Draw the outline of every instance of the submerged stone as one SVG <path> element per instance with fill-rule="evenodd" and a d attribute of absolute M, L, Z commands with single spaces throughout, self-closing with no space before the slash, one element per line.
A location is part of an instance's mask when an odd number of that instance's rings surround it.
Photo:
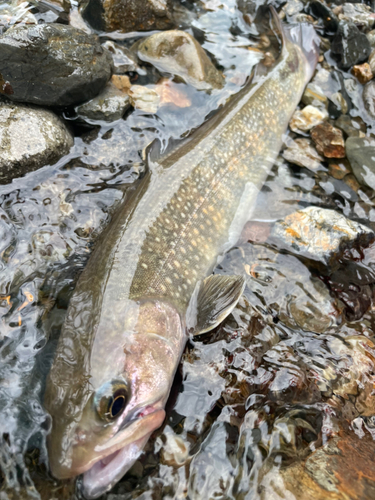
<path fill-rule="evenodd" d="M 353 172 L 360 184 L 364 184 L 375 190 L 375 139 L 367 137 L 349 137 L 346 142 L 346 153 Z"/>
<path fill-rule="evenodd" d="M 68 153 L 70 148 L 73 144 L 73 139 L 62 120 L 50 111 L 39 108 L 0 101 L 0 183 L 8 182 L 14 178 L 46 165 L 55 163 L 59 158 Z"/>
<path fill-rule="evenodd" d="M 145 75 L 146 71 L 139 66 L 138 61 L 136 54 L 127 48 L 111 41 L 107 41 L 101 45 L 110 52 L 112 56 L 114 69 L 114 74 L 118 74 L 120 75 L 129 72 L 136 72 L 141 75 Z"/>
<path fill-rule="evenodd" d="M 88 0 L 82 14 L 84 19 L 96 30 L 129 32 L 136 31 L 163 30 L 170 28 L 173 24 L 172 15 L 172 0 Z"/>
<path fill-rule="evenodd" d="M 367 112 L 371 118 L 375 120 L 375 81 L 373 80 L 372 80 L 366 84 L 363 90 L 363 94 L 362 95 L 364 106 Z"/>
<path fill-rule="evenodd" d="M 101 120 L 111 122 L 122 118 L 125 112 L 130 106 L 130 102 L 128 94 L 118 89 L 115 85 L 110 82 L 104 89 L 103 92 L 90 101 L 77 107 L 76 112 L 81 116 L 93 120 Z"/>
<path fill-rule="evenodd" d="M 97 95 L 105 85 L 111 76 L 111 59 L 109 53 L 101 47 L 96 38 L 72 27 L 59 24 L 43 24 L 34 26 L 19 26 L 9 29 L 4 35 L 0 36 L 0 91 L 13 101 L 17 101 L 52 106 L 66 106 L 80 103 Z"/>
<path fill-rule="evenodd" d="M 345 70 L 359 63 L 366 61 L 371 51 L 370 44 L 365 34 L 361 33 L 354 23 L 341 21 L 339 24 L 338 30 L 332 42 L 331 49 L 332 54 L 338 61 L 339 67 Z"/>
<path fill-rule="evenodd" d="M 129 91 L 130 102 L 133 107 L 142 111 L 153 114 L 157 112 L 160 102 L 160 97 L 154 89 L 139 85 L 132 85 Z"/>
<path fill-rule="evenodd" d="M 366 125 L 360 117 L 352 117 L 348 115 L 341 115 L 334 123 L 335 126 L 340 129 L 349 137 L 360 137 L 365 135 L 366 129 Z"/>
<path fill-rule="evenodd" d="M 311 136 L 315 144 L 317 151 L 321 154 L 328 158 L 345 158 L 345 146 L 342 131 L 325 122 L 315 127 L 311 131 Z"/>
<path fill-rule="evenodd" d="M 324 158 L 320 155 L 312 145 L 310 140 L 305 138 L 299 138 L 295 140 L 288 143 L 288 147 L 283 151 L 282 156 L 288 161 L 293 164 L 300 166 L 305 167 L 313 171 L 317 170 L 321 167 L 321 163 L 324 162 Z"/>
<path fill-rule="evenodd" d="M 138 55 L 140 59 L 154 65 L 159 71 L 166 72 L 179 77 L 184 81 L 199 89 L 203 89 L 222 88 L 224 84 L 224 79 L 221 73 L 216 69 L 200 44 L 189 34 L 185 32 L 177 30 L 173 30 L 155 34 L 142 41 L 138 47 Z"/>
<path fill-rule="evenodd" d="M 357 78 L 359 82 L 363 85 L 365 84 L 373 78 L 373 74 L 369 63 L 364 63 L 362 64 L 353 66 L 352 70 L 352 74 Z"/>
<path fill-rule="evenodd" d="M 287 248 L 294 253 L 298 254 L 311 260 L 319 261 L 328 266 L 332 266 L 345 250 L 355 247 L 366 247 L 375 239 L 375 235 L 372 230 L 365 226 L 349 219 L 335 211 L 313 206 L 293 213 L 281 220 L 276 222 L 272 231 L 272 236 L 277 238 Z"/>
<path fill-rule="evenodd" d="M 359 3 L 355 4 L 351 3 L 344 3 L 341 8 L 338 17 L 340 21 L 353 22 L 356 26 L 366 28 L 372 28 L 375 21 L 375 17 L 371 10 L 370 6 Z"/>
<path fill-rule="evenodd" d="M 309 130 L 317 125 L 321 123 L 328 118 L 328 112 L 324 109 L 319 109 L 311 105 L 307 105 L 301 110 L 296 110 L 291 119 L 289 125 L 291 129 L 295 132 L 301 131 L 305 132 Z"/>
<path fill-rule="evenodd" d="M 312 83 L 309 83 L 306 88 L 302 97 L 302 102 L 306 105 L 312 105 L 319 108 L 326 108 L 328 105 L 328 100 L 325 94 L 319 86 Z"/>

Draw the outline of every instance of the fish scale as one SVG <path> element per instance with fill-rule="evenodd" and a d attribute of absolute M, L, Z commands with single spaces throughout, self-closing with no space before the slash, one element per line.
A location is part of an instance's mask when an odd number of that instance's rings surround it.
<path fill-rule="evenodd" d="M 261 78 L 256 85 L 249 84 L 185 142 L 155 162 L 152 151 L 149 156 L 149 170 L 100 237 L 71 299 L 46 387 L 45 405 L 52 417 L 52 429 L 48 442 L 51 471 L 56 477 L 67 478 L 83 473 L 83 490 L 86 498 L 96 498 L 109 489 L 131 467 L 153 431 L 162 424 L 165 414 L 164 409 L 187 338 L 187 330 L 198 333 L 210 330 L 230 313 L 243 292 L 244 280 L 241 276 L 209 276 L 221 255 L 236 243 L 256 201 L 257 196 L 281 147 L 283 134 L 316 64 L 317 52 L 313 42 L 314 30 L 309 26 L 310 51 L 306 55 L 296 43 L 286 39 L 279 62 L 267 76 Z M 112 403 L 116 400 L 117 414 L 112 416 Z"/>

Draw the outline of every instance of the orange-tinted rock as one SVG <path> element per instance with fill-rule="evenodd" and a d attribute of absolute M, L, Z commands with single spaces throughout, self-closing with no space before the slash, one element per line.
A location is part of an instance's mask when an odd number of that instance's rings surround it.
<path fill-rule="evenodd" d="M 359 82 L 363 85 L 369 81 L 373 78 L 373 75 L 369 64 L 368 63 L 364 63 L 362 64 L 353 66 L 351 73 L 357 78 Z"/>
<path fill-rule="evenodd" d="M 317 151 L 321 154 L 328 158 L 345 158 L 345 145 L 343 137 L 342 131 L 334 127 L 328 123 L 325 122 L 318 125 L 311 130 L 311 135 L 316 147 Z"/>

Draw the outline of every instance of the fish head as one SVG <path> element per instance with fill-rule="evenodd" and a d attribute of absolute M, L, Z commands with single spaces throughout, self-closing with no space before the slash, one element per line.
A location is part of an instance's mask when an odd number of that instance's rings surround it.
<path fill-rule="evenodd" d="M 83 493 L 86 498 L 96 498 L 112 487 L 134 463 L 153 431 L 161 426 L 165 417 L 164 408 L 185 341 L 185 332 L 179 315 L 174 307 L 160 301 L 147 300 L 141 303 L 133 302 L 127 305 L 123 326 L 122 336 L 114 332 L 117 328 L 117 322 L 105 320 L 98 323 L 99 332 L 92 336 L 92 343 L 84 349 L 80 345 L 74 364 L 82 363 L 80 380 L 75 379 L 69 363 L 62 363 L 61 350 L 58 352 L 47 383 L 45 405 L 52 417 L 52 429 L 48 441 L 51 473 L 56 477 L 63 479 L 83 474 Z M 63 379 L 65 383 L 61 384 L 58 375 L 62 369 L 66 368 Z M 71 376 L 71 382 L 67 383 L 67 369 Z M 65 342 L 69 336 L 65 330 L 64 335 Z M 66 327 L 71 327 L 68 320 Z"/>
<path fill-rule="evenodd" d="M 289 57 L 293 57 L 293 52 L 298 50 L 300 54 L 301 68 L 304 74 L 304 83 L 307 84 L 313 76 L 319 57 L 319 52 L 320 40 L 312 25 L 305 23 L 298 23 L 284 28 L 285 38 L 285 45 L 289 50 Z"/>

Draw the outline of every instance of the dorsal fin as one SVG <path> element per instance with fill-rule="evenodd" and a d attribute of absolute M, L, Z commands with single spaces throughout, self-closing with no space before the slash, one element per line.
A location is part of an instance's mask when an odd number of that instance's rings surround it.
<path fill-rule="evenodd" d="M 284 29 L 281 21 L 276 10 L 275 9 L 271 4 L 269 7 L 271 15 L 271 23 L 274 31 L 277 36 L 279 37 L 281 46 L 281 56 L 285 55 L 286 47 L 286 37 Z"/>

